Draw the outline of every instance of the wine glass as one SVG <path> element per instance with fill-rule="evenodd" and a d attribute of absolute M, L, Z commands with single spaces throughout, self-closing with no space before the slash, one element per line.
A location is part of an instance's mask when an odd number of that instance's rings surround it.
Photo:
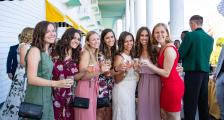
<path fill-rule="evenodd" d="M 105 59 L 105 63 L 110 69 L 112 65 L 111 64 L 111 60 L 109 59 Z"/>
<path fill-rule="evenodd" d="M 133 59 L 134 63 L 134 68 L 135 70 L 139 67 L 140 61 L 139 63 L 139 58 L 135 58 Z"/>
<path fill-rule="evenodd" d="M 104 56 L 101 54 L 100 54 L 98 58 L 99 63 L 102 64 L 105 60 Z"/>
<path fill-rule="evenodd" d="M 65 77 L 70 80 L 73 80 L 73 82 L 74 80 L 73 87 L 76 87 L 76 81 L 74 79 L 74 75 L 70 75 L 70 76 Z"/>
<path fill-rule="evenodd" d="M 128 67 L 129 63 L 129 61 L 125 59 L 123 59 L 123 63 L 121 64 L 123 64 L 127 67 Z M 127 69 L 124 71 L 124 75 L 125 77 L 127 73 Z"/>
<path fill-rule="evenodd" d="M 89 64 L 87 70 L 90 72 L 94 72 L 94 64 Z"/>

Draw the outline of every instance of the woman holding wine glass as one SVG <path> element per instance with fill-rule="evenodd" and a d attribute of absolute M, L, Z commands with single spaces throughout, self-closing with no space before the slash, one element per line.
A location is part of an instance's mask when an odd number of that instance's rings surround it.
<path fill-rule="evenodd" d="M 96 120 L 96 109 L 98 89 L 98 78 L 101 72 L 105 72 L 108 68 L 104 67 L 101 67 L 103 69 L 100 69 L 100 67 L 98 60 L 98 54 L 100 43 L 100 39 L 98 34 L 94 31 L 89 31 L 91 32 L 88 32 L 86 37 L 84 49 L 80 57 L 79 68 L 79 73 L 76 77 L 76 79 L 79 79 L 78 84 L 75 91 L 76 96 L 79 97 L 88 98 L 89 100 L 89 108 L 87 109 L 79 108 L 75 108 L 75 120 Z"/>
<path fill-rule="evenodd" d="M 113 60 L 115 55 L 116 49 L 116 40 L 115 35 L 112 29 L 104 29 L 101 34 L 101 39 L 100 37 L 101 42 L 100 47 L 99 61 L 101 65 L 105 65 L 109 68 L 104 74 L 100 74 L 99 77 L 99 92 L 97 98 L 97 120 L 112 120 L 112 98 L 112 92 L 113 84 L 114 80 L 112 76 L 113 72 L 113 69 L 111 69 L 112 63 L 113 65 Z"/>
<path fill-rule="evenodd" d="M 75 76 L 78 72 L 78 66 L 81 49 L 80 40 L 81 42 L 81 35 L 79 31 L 73 28 L 70 28 L 66 30 L 62 36 L 62 38 L 57 42 L 56 47 L 56 52 L 55 50 L 56 55 L 53 60 L 54 64 L 53 70 L 52 75 L 53 73 L 53 80 L 59 81 L 60 80 L 66 79 L 70 79 L 74 80 L 74 74 Z M 54 116 L 55 120 L 73 120 L 74 118 L 74 110 L 70 105 L 72 98 L 72 92 L 73 92 L 71 88 L 53 88 L 52 95 L 53 93 L 53 98 Z"/>
<path fill-rule="evenodd" d="M 132 34 L 128 32 L 122 32 L 119 38 L 118 43 L 119 50 L 117 51 L 119 52 L 115 57 L 114 62 L 114 66 L 115 72 L 118 67 L 123 65 L 123 66 L 127 68 L 116 72 L 115 76 L 114 74 L 115 82 L 112 93 L 113 104 L 113 120 L 134 120 L 136 119 L 135 106 L 135 93 L 137 82 L 137 77 L 133 68 L 133 65 L 132 60 L 134 56 L 134 38 Z"/>

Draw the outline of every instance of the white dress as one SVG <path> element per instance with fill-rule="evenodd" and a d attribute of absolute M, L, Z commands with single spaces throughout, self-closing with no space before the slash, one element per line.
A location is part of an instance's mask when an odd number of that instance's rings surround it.
<path fill-rule="evenodd" d="M 26 87 L 27 85 L 27 80 L 25 74 L 25 67 L 24 67 L 19 64 L 20 62 L 19 50 L 17 50 L 17 55 L 18 65 L 15 74 L 14 78 L 13 78 L 9 93 L 7 97 L 5 102 L 0 110 L 0 120 L 16 120 L 21 119 L 18 115 L 20 105 L 24 100 Z M 29 49 L 31 45 L 23 43 L 21 43 L 18 48 L 18 49 L 20 48 L 22 44 L 25 44 L 26 49 Z"/>
<path fill-rule="evenodd" d="M 137 82 L 137 77 L 135 73 L 133 68 L 131 68 L 127 73 L 125 78 L 120 82 L 119 83 L 114 85 L 112 93 L 112 98 L 113 116 L 113 120 L 134 120 L 136 119 L 135 104 L 135 94 Z M 126 60 L 131 61 L 131 57 L 124 54 L 122 54 L 123 58 Z"/>

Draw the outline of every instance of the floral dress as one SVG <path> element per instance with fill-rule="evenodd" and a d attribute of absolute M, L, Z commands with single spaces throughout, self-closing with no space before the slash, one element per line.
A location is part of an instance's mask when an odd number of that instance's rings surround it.
<path fill-rule="evenodd" d="M 24 100 L 26 87 L 27 85 L 27 78 L 25 74 L 25 67 L 20 64 L 19 63 L 20 60 L 19 51 L 20 46 L 24 44 L 27 50 L 31 47 L 30 46 L 29 44 L 21 43 L 18 48 L 17 51 L 17 55 L 18 65 L 13 79 L 12 82 L 9 93 L 5 102 L 2 107 L 0 111 L 0 120 L 16 120 L 20 119 L 18 115 L 20 105 Z"/>
<path fill-rule="evenodd" d="M 109 97 L 109 100 L 112 101 L 112 92 L 113 84 L 114 80 L 113 82 L 113 77 L 112 76 L 108 76 L 108 77 L 103 74 L 102 73 L 99 77 L 99 91 L 98 98 Z"/>
<path fill-rule="evenodd" d="M 54 114 L 55 120 L 73 120 L 74 118 L 74 112 L 73 107 L 72 107 L 69 105 L 72 97 L 72 92 L 71 88 L 53 88 L 53 100 Z M 53 80 L 59 80 L 69 78 L 70 76 L 74 76 L 78 71 L 78 65 L 71 59 L 69 59 L 64 61 L 56 60 L 52 60 L 54 61 L 53 76 Z"/>

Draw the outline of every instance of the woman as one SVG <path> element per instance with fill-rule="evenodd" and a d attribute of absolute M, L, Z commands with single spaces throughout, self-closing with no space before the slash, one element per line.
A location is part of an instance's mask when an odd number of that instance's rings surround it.
<path fill-rule="evenodd" d="M 30 43 L 32 42 L 33 28 L 27 27 L 23 29 L 22 32 L 20 36 L 20 42 L 17 52 L 18 65 L 13 79 L 12 82 L 9 94 L 0 112 L 0 119 L 3 120 L 18 120 L 19 118 L 18 113 L 21 102 L 25 101 L 24 100 L 25 95 L 26 85 L 27 80 L 24 75 L 25 75 L 25 66 L 24 59 L 27 51 L 30 47 Z"/>
<path fill-rule="evenodd" d="M 114 64 L 114 68 L 116 72 L 117 70 L 117 66 L 123 65 L 125 64 L 126 69 L 125 69 L 118 71 L 116 75 L 114 76 L 115 80 L 114 88 L 113 89 L 112 94 L 113 104 L 112 102 L 113 110 L 113 120 L 134 120 L 136 119 L 135 114 L 135 93 L 137 82 L 137 77 L 133 68 L 132 59 L 134 55 L 133 50 L 134 52 L 134 39 L 132 34 L 128 32 L 122 32 L 118 40 L 119 54 L 115 56 Z"/>
<path fill-rule="evenodd" d="M 98 34 L 94 31 L 89 31 L 91 32 L 88 32 L 86 37 L 84 49 L 80 57 L 80 61 L 79 66 L 80 73 L 76 76 L 80 75 L 76 79 L 82 78 L 78 81 L 78 84 L 75 91 L 76 96 L 79 97 L 89 98 L 89 108 L 87 109 L 79 108 L 75 108 L 75 120 L 96 120 L 96 108 L 98 89 L 98 78 L 101 71 L 98 61 L 98 54 L 100 43 L 100 39 Z M 104 71 L 109 68 L 104 68 L 106 69 L 102 69 L 102 71 Z"/>
<path fill-rule="evenodd" d="M 53 65 L 50 55 L 49 50 L 50 52 L 50 45 L 55 43 L 56 37 L 56 29 L 53 23 L 46 21 L 40 21 L 35 27 L 33 35 L 33 41 L 31 45 L 32 46 L 28 52 L 27 55 L 27 71 L 28 85 L 25 98 L 25 102 L 41 105 L 43 105 L 43 111 L 42 120 L 53 120 L 54 118 L 52 100 L 51 93 L 52 95 L 51 87 L 66 88 L 70 88 L 73 83 L 73 80 L 66 80 L 66 79 L 58 81 L 51 80 Z"/>
<path fill-rule="evenodd" d="M 112 95 L 113 81 L 114 81 L 112 75 L 114 73 L 112 69 L 111 71 L 106 73 L 107 74 L 101 74 L 99 77 L 99 91 L 97 101 L 97 103 L 103 103 L 103 100 L 107 99 L 109 104 L 105 106 L 103 106 L 99 104 L 97 106 L 97 120 L 112 120 L 112 108 L 111 103 L 112 99 Z M 101 39 L 100 37 L 101 42 L 100 47 L 100 54 L 99 58 L 100 62 L 105 62 L 110 61 L 112 62 L 110 66 L 112 66 L 113 62 L 113 59 L 115 55 L 116 49 L 116 39 L 113 31 L 111 30 L 113 29 L 104 29 L 101 34 Z"/>
<path fill-rule="evenodd" d="M 162 119 L 169 120 L 180 120 L 181 102 L 182 97 L 184 93 L 184 85 L 183 81 L 179 75 L 179 74 L 176 68 L 178 64 L 179 55 L 177 50 L 173 44 L 171 43 L 169 33 L 167 28 L 165 24 L 161 23 L 157 23 L 153 29 L 152 36 L 153 34 L 153 40 L 157 43 L 161 45 L 161 47 L 158 58 L 158 67 L 153 64 L 150 62 L 146 61 L 144 64 L 151 68 L 153 71 L 161 76 L 162 84 L 162 86 L 160 98 L 160 103 Z"/>
<path fill-rule="evenodd" d="M 74 77 L 74 75 L 78 73 L 78 64 L 80 55 L 81 47 L 80 43 L 81 39 L 81 35 L 79 31 L 73 28 L 70 28 L 66 30 L 62 36 L 62 38 L 57 42 L 56 47 L 56 55 L 54 61 L 54 65 L 52 75 L 53 73 L 53 80 L 59 81 L 64 79 L 66 78 L 68 79 Z M 53 98 L 54 116 L 55 120 L 73 120 L 74 118 L 74 110 L 71 106 L 70 104 L 72 99 L 72 92 L 71 88 L 53 88 Z"/>
<path fill-rule="evenodd" d="M 161 86 L 161 82 L 159 76 L 154 72 L 146 66 L 142 65 L 140 68 L 139 73 L 140 71 L 140 80 L 138 84 L 138 107 L 137 112 L 138 116 L 138 120 L 160 120 L 160 106 L 159 102 Z M 147 61 L 154 64 L 156 63 L 156 57 L 153 51 L 152 45 L 150 40 L 151 34 L 148 28 L 146 27 L 141 27 L 137 32 L 135 44 L 136 58 L 139 59 L 141 60 L 139 61 Z"/>

